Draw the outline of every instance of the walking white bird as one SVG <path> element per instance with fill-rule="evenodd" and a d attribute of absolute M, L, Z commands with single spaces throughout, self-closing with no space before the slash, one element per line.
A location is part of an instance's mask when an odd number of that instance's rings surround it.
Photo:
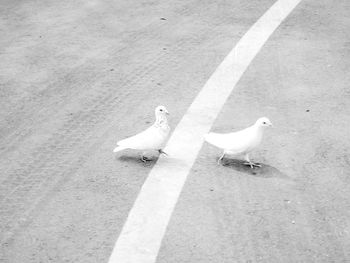
<path fill-rule="evenodd" d="M 260 167 L 262 165 L 251 162 L 249 158 L 249 153 L 257 147 L 261 142 L 265 128 L 273 125 L 268 118 L 262 117 L 257 120 L 255 124 L 245 129 L 235 132 L 223 134 L 215 133 L 212 132 L 205 135 L 204 138 L 207 142 L 215 146 L 224 150 L 223 155 L 219 158 L 218 163 L 219 164 L 226 154 L 233 155 L 243 154 L 246 156 L 244 158 L 246 162 L 243 164 L 248 165 L 252 168 L 256 167 Z"/>
<path fill-rule="evenodd" d="M 145 130 L 131 137 L 122 140 L 117 142 L 117 147 L 112 152 L 118 152 L 122 150 L 127 149 L 141 150 L 146 151 L 155 150 L 162 154 L 162 153 L 167 155 L 162 149 L 169 135 L 170 131 L 170 127 L 169 127 L 166 115 L 170 114 L 169 113 L 165 106 L 158 106 L 155 110 L 155 115 L 156 119 L 154 124 Z M 141 160 L 145 163 L 148 159 L 144 155 L 144 151 L 141 155 Z"/>

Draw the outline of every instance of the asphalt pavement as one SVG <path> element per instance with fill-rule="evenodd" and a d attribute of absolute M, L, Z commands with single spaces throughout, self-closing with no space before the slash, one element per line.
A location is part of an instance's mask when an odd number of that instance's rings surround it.
<path fill-rule="evenodd" d="M 207 80 L 238 41 L 275 1 L 271 0 L 233 1 L 139 1 L 50 1 L 17 0 L 0 3 L 0 215 L 0 261 L 6 263 L 29 262 L 107 262 L 134 202 L 155 162 L 142 163 L 137 152 L 128 150 L 115 156 L 112 151 L 117 141 L 149 126 L 154 120 L 154 106 L 165 105 L 170 112 L 170 125 L 175 128 Z M 350 228 L 349 153 L 350 93 L 348 88 L 350 63 L 350 1 L 302 0 L 261 49 L 229 97 L 213 125 L 212 131 L 229 132 L 251 125 L 258 117 L 267 116 L 275 126 L 266 132 L 262 145 L 250 158 L 262 164 L 262 168 L 252 170 L 229 157 L 222 166 L 216 165 L 221 150 L 204 143 L 191 170 L 172 215 L 157 258 L 158 263 L 199 262 L 350 262 Z"/>

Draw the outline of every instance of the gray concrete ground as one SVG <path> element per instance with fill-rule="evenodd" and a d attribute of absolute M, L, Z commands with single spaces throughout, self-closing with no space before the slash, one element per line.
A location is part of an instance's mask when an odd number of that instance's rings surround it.
<path fill-rule="evenodd" d="M 106 262 L 131 207 L 153 163 L 143 164 L 134 152 L 128 151 L 115 157 L 112 152 L 116 140 L 143 129 L 153 121 L 153 107 L 163 103 L 171 112 L 171 126 L 175 126 L 207 79 L 238 40 L 272 4 L 274 0 L 228 1 L 106 1 L 1 1 L 0 6 L 0 158 L 1 175 L 0 194 L 0 262 Z M 264 165 L 255 172 L 228 158 L 223 167 L 216 164 L 220 151 L 204 144 L 181 195 L 161 247 L 157 262 L 350 262 L 350 230 L 349 151 L 350 93 L 348 88 L 350 63 L 350 3 L 346 1 L 327 1 L 303 0 L 262 49 L 230 97 L 213 127 L 213 131 L 229 131 L 249 125 L 262 115 L 268 116 L 276 126 L 267 132 L 263 145 L 252 157 Z"/>

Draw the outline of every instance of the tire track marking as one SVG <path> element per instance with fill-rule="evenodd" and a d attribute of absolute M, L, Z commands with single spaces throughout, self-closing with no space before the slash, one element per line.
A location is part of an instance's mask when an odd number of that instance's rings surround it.
<path fill-rule="evenodd" d="M 40 117 L 34 121 L 36 123 L 41 123 L 57 112 L 57 110 L 61 108 L 63 104 L 71 103 L 73 99 L 83 96 L 81 91 L 76 87 L 80 84 L 78 80 L 81 79 L 80 75 L 88 76 L 89 80 L 85 83 L 93 83 L 106 77 L 106 68 L 95 69 L 93 62 L 86 59 L 81 61 L 73 71 L 62 73 L 59 79 L 48 86 L 45 93 L 38 92 L 17 102 L 12 110 L 13 113 L 7 118 L 13 120 L 16 115 L 20 115 L 23 119 L 20 123 L 16 123 L 17 125 L 14 130 L 2 137 L 6 140 L 12 142 L 1 149 L 0 150 L 0 154 L 4 154 L 10 150 L 26 136 L 32 132 L 31 126 L 35 123 L 30 117 L 31 117 L 34 111 Z M 162 36 L 159 32 L 164 32 L 167 28 L 167 24 L 161 22 L 157 19 L 152 21 L 151 23 L 147 23 L 137 31 L 125 32 L 121 35 L 121 38 L 126 39 L 129 44 L 116 50 L 111 50 L 109 55 L 112 59 L 104 64 L 109 65 L 116 61 L 121 53 L 126 50 L 134 50 L 137 45 L 142 44 L 143 47 L 152 45 L 152 43 L 147 43 L 144 39 L 146 34 L 147 40 L 148 41 L 160 40 Z M 75 83 L 67 94 L 57 93 L 56 88 L 62 86 L 66 85 L 67 81 Z M 40 106 L 39 110 L 33 110 L 34 106 L 32 104 Z M 99 73 L 91 74 L 86 74 L 86 71 L 93 72 L 99 71 Z M 85 88 L 90 90 L 93 86 L 88 84 Z M 181 16 L 173 15 L 173 19 L 177 19 Z M 153 55 L 158 56 L 163 55 L 159 52 Z M 23 109 L 21 105 L 26 105 L 29 103 L 29 105 Z M 7 125 L 7 130 L 10 125 Z M 167 53 L 163 51 L 162 54 Z M 190 12 L 191 8 L 187 11 Z"/>
<path fill-rule="evenodd" d="M 100 92 L 96 95 L 93 91 L 85 97 L 87 101 L 77 119 L 73 118 L 63 125 L 59 131 L 53 134 L 49 140 L 34 151 L 31 158 L 23 161 L 19 164 L 19 168 L 12 170 L 8 177 L 0 186 L 0 191 L 2 198 L 2 203 L 0 213 L 1 217 L 8 220 L 2 220 L 2 230 L 3 236 L 2 243 L 7 242 L 13 235 L 17 229 L 28 222 L 20 220 L 33 212 L 36 208 L 50 192 L 59 183 L 72 172 L 76 171 L 85 159 L 84 154 L 78 159 L 74 157 L 74 153 L 82 151 L 86 148 L 86 141 L 93 141 L 94 127 L 99 123 L 104 122 L 108 128 L 108 122 L 112 122 L 113 116 L 107 115 L 123 101 L 127 101 L 127 95 L 119 96 L 115 96 L 116 90 L 107 80 L 109 88 Z M 160 69 L 166 65 L 172 68 L 177 68 L 181 67 L 178 54 L 188 54 L 196 51 L 196 47 L 192 44 L 201 40 L 206 39 L 210 40 L 210 35 L 204 30 L 193 37 L 184 39 L 175 43 L 171 51 L 174 55 L 169 58 L 170 53 L 159 52 L 157 57 L 150 61 L 147 66 L 136 70 L 137 74 L 130 74 L 123 82 L 123 86 L 127 89 L 142 89 L 145 81 L 150 80 L 153 72 Z M 56 149 L 63 149 L 58 154 Z M 221 22 L 226 23 L 225 18 Z"/>
<path fill-rule="evenodd" d="M 198 43 L 198 39 L 205 40 L 210 38 L 209 34 L 205 32 L 200 33 L 205 33 L 206 37 L 201 39 L 201 34 L 197 34 L 197 36 L 187 39 L 183 39 L 175 43 L 173 48 L 171 48 L 171 54 L 176 56 L 169 59 L 169 53 L 158 52 L 156 57 L 153 60 L 149 61 L 146 67 L 141 67 L 134 72 L 128 75 L 120 86 L 130 89 L 143 83 L 146 76 L 151 73 L 151 70 L 162 68 L 162 64 L 172 65 L 176 68 L 181 67 L 178 59 L 178 54 L 187 54 L 196 49 L 193 46 L 191 51 L 191 49 L 185 47 L 185 45 Z M 126 99 L 119 96 L 113 95 L 116 91 L 112 82 L 112 85 L 106 81 L 109 87 L 105 90 L 100 91 L 98 96 L 93 91 L 82 99 L 88 102 L 81 111 L 83 116 L 76 119 L 71 119 L 63 125 L 63 130 L 67 131 L 76 129 L 78 123 L 88 121 L 91 112 L 98 112 L 99 105 L 100 101 L 105 101 L 114 102 L 114 107 L 119 103 L 114 100 L 118 99 L 119 102 Z M 44 164 L 43 157 L 47 157 L 48 152 L 44 150 L 51 147 L 53 154 L 56 150 L 56 148 L 66 148 L 57 144 L 62 141 L 65 136 L 63 132 L 57 132 L 49 139 L 50 140 L 33 153 L 31 154 L 35 157 L 32 163 L 36 163 L 43 162 Z M 8 185 L 8 181 L 4 180 L 2 185 L 0 185 L 0 194 L 7 188 L 13 188 Z M 27 162 L 25 160 L 20 163 L 20 166 L 25 166 Z M 221 19 L 222 23 L 226 23 L 228 19 Z M 10 175 L 6 180 L 11 180 Z M 104 85 L 104 84 L 98 83 L 96 84 Z M 74 135 L 70 134 L 70 138 Z M 134 76 L 136 71 L 136 77 Z M 30 168 L 33 165 L 29 165 Z M 28 170 L 23 168 L 22 170 Z"/>

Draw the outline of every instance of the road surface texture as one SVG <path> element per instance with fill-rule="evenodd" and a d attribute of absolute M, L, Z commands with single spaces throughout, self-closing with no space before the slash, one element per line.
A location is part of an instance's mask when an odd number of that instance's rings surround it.
<path fill-rule="evenodd" d="M 244 34 L 273 4 L 274 0 L 240 0 L 137 1 L 117 0 L 63 1 L 5 0 L 0 2 L 0 183 L 0 263 L 65 262 L 107 262 L 130 210 L 154 162 L 142 163 L 137 153 L 129 151 L 116 155 L 112 153 L 116 141 L 142 130 L 153 122 L 153 108 L 160 104 L 166 105 L 171 114 L 170 123 L 174 128 L 207 80 L 234 45 Z M 267 132 L 261 148 L 252 155 L 252 159 L 262 163 L 262 168 L 252 170 L 231 159 L 226 159 L 221 167 L 216 162 L 221 152 L 208 144 L 204 144 L 190 173 L 170 221 L 157 258 L 157 263 L 205 262 L 350 262 L 350 127 L 350 30 L 350 1 L 303 0 L 274 33 L 251 64 L 227 101 L 212 128 L 216 132 L 227 132 L 247 126 L 263 115 L 268 116 L 275 126 Z"/>

